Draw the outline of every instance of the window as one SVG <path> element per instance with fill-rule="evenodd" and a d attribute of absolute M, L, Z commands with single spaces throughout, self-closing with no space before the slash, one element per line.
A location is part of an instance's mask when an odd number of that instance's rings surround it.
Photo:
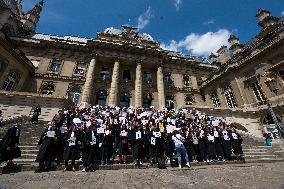
<path fill-rule="evenodd" d="M 144 76 L 143 76 L 145 83 L 149 84 L 152 83 L 152 73 L 150 72 L 144 72 Z"/>
<path fill-rule="evenodd" d="M 194 100 L 192 95 L 190 94 L 186 94 L 185 97 L 185 104 L 188 105 L 193 105 L 194 104 Z"/>
<path fill-rule="evenodd" d="M 165 83 L 164 83 L 166 87 L 170 87 L 172 84 L 171 74 L 169 73 L 167 73 L 166 75 L 165 73 L 164 80 Z"/>
<path fill-rule="evenodd" d="M 190 85 L 190 80 L 188 75 L 183 75 L 183 84 L 186 88 L 187 87 Z"/>
<path fill-rule="evenodd" d="M 174 103 L 174 98 L 171 96 L 166 96 L 165 99 L 166 108 L 170 109 L 174 109 L 175 101 Z"/>
<path fill-rule="evenodd" d="M 107 95 L 107 91 L 105 90 L 101 90 L 97 92 L 96 99 L 96 104 L 101 106 L 105 106 L 106 105 Z"/>
<path fill-rule="evenodd" d="M 83 76 L 85 74 L 86 68 L 86 64 L 80 63 L 78 64 L 77 65 L 74 71 L 74 74 L 77 75 Z"/>
<path fill-rule="evenodd" d="M 48 84 L 44 86 L 41 91 L 41 94 L 50 96 L 54 93 L 55 89 L 54 85 L 52 84 Z"/>
<path fill-rule="evenodd" d="M 221 104 L 218 96 L 216 92 L 213 92 L 211 96 L 211 99 L 214 107 L 220 107 Z"/>
<path fill-rule="evenodd" d="M 10 72 L 6 80 L 5 81 L 4 85 L 3 86 L 3 90 L 8 91 L 12 91 L 14 89 L 18 78 L 17 79 L 17 74 L 15 72 L 11 72 L 11 74 Z"/>
<path fill-rule="evenodd" d="M 129 107 L 130 105 L 130 94 L 127 92 L 123 92 L 125 93 L 121 93 L 120 98 L 120 106 L 123 107 Z"/>
<path fill-rule="evenodd" d="M 224 90 L 224 94 L 227 104 L 227 105 L 229 108 L 233 108 L 237 107 L 237 106 L 233 92 L 231 86 L 229 86 L 229 85 L 225 87 Z"/>
<path fill-rule="evenodd" d="M 144 96 L 143 101 L 143 106 L 142 104 L 143 108 L 150 108 L 152 103 L 152 101 L 153 99 L 151 94 L 149 93 L 148 93 Z"/>
<path fill-rule="evenodd" d="M 258 82 L 254 83 L 251 84 L 251 88 L 256 98 L 258 104 L 261 105 L 265 103 L 266 102 L 266 98 Z"/>
<path fill-rule="evenodd" d="M 100 77 L 102 80 L 106 80 L 110 78 L 110 68 L 104 67 L 103 67 L 100 73 Z"/>
<path fill-rule="evenodd" d="M 61 65 L 61 61 L 57 60 L 53 60 L 50 66 L 49 71 L 56 73 L 58 73 L 60 70 Z"/>
<path fill-rule="evenodd" d="M 279 71 L 279 74 L 282 80 L 284 81 L 284 70 L 280 70 L 282 71 Z"/>
<path fill-rule="evenodd" d="M 78 104 L 78 103 L 81 93 L 80 89 L 77 89 L 75 88 L 71 90 L 68 95 L 69 97 L 75 105 Z"/>
<path fill-rule="evenodd" d="M 131 74 L 129 68 L 128 70 L 124 70 L 123 73 L 123 81 L 127 82 L 131 80 Z"/>

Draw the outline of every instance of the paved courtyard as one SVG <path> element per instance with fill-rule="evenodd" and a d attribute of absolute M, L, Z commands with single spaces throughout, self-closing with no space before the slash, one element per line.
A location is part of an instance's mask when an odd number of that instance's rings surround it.
<path fill-rule="evenodd" d="M 175 169 L 169 168 L 166 170 L 153 169 L 119 170 L 106 170 L 96 171 L 95 173 L 69 172 L 54 172 L 35 174 L 32 172 L 23 172 L 12 174 L 4 174 L 0 176 L 0 189 L 26 188 L 31 189 L 35 188 L 39 189 L 46 188 L 66 188 L 70 189 L 85 188 L 124 189 L 129 188 L 134 189 L 139 188 L 144 189 L 151 188 L 155 189 L 162 188 L 173 188 L 177 189 L 192 188 L 216 188 L 220 189 L 227 188 L 265 188 L 269 189 L 284 188 L 284 163 L 252 164 L 230 165 L 200 166 L 196 166 L 190 169 Z"/>

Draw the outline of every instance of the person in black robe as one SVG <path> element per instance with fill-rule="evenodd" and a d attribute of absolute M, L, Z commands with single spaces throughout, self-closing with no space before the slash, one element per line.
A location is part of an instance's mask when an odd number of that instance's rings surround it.
<path fill-rule="evenodd" d="M 228 131 L 227 128 L 224 128 L 222 132 L 222 144 L 224 155 L 224 159 L 227 160 L 231 160 L 232 147 L 231 144 L 231 139 Z"/>
<path fill-rule="evenodd" d="M 199 152 L 198 147 L 198 137 L 196 135 L 196 131 L 194 131 L 189 135 L 190 137 L 190 144 L 189 148 L 191 159 L 193 163 L 197 163 L 198 161 L 197 162 L 197 157 Z"/>
<path fill-rule="evenodd" d="M 98 146 L 97 137 L 96 125 L 94 124 L 92 124 L 92 125 L 88 127 L 84 136 L 84 146 L 83 155 L 82 160 L 83 158 L 83 163 L 84 169 L 81 171 L 84 172 L 94 172 L 94 167 L 95 153 Z"/>
<path fill-rule="evenodd" d="M 65 171 L 69 170 L 68 167 L 68 161 L 71 160 L 71 166 L 73 173 L 75 170 L 75 163 L 77 150 L 79 138 L 79 131 L 73 126 L 72 128 L 71 126 L 68 132 L 68 133 L 64 139 L 65 144 L 64 151 L 64 155 L 63 155 L 65 167 L 64 170 Z"/>
<path fill-rule="evenodd" d="M 141 161 L 143 152 L 143 140 L 144 136 L 143 129 L 141 127 L 135 126 L 133 130 L 132 131 L 132 138 L 131 136 L 133 147 L 132 145 L 133 153 L 133 158 L 135 162 L 134 164 L 137 165 L 142 165 Z"/>
<path fill-rule="evenodd" d="M 7 165 L 10 166 L 14 165 L 13 160 L 13 159 L 17 158 L 21 156 L 21 152 L 19 146 L 20 131 L 21 129 L 22 124 L 21 122 L 17 122 L 16 125 L 8 129 L 8 130 L 3 139 L 1 140 L 0 145 L 0 164 L 5 161 L 7 161 Z"/>
<path fill-rule="evenodd" d="M 101 134 L 101 140 L 98 142 L 101 144 L 100 149 L 101 161 L 101 165 L 105 165 L 105 164 L 109 165 L 110 163 L 110 157 L 112 156 L 111 152 L 113 151 L 113 146 L 112 133 L 108 125 L 106 130 L 104 134 Z"/>
<path fill-rule="evenodd" d="M 215 146 L 215 141 L 214 132 L 211 128 L 207 135 L 208 149 L 208 160 L 211 162 L 215 160 L 216 159 Z"/>
<path fill-rule="evenodd" d="M 157 143 L 158 145 L 157 140 L 155 133 L 156 132 L 155 128 L 155 125 L 153 125 L 151 129 L 150 135 L 149 137 L 150 143 L 149 148 L 150 158 L 150 162 L 153 166 L 156 162 L 157 164 L 157 155 L 158 157 L 157 152 L 158 150 Z"/>
<path fill-rule="evenodd" d="M 57 147 L 58 146 L 57 143 L 59 134 L 60 134 L 55 125 L 51 125 L 53 126 L 49 126 L 47 130 L 42 134 L 40 139 L 38 143 L 39 146 L 40 144 L 40 148 L 39 150 L 36 158 L 36 162 L 39 162 L 39 167 L 35 172 L 35 173 L 39 173 L 45 171 L 50 171 L 52 162 L 54 161 L 56 157 Z"/>
<path fill-rule="evenodd" d="M 207 145 L 205 137 L 206 133 L 202 130 L 201 130 L 197 133 L 198 141 L 198 146 L 199 150 L 200 154 L 199 152 L 200 158 L 199 156 L 200 161 L 206 162 L 207 160 L 207 153 L 206 151 Z"/>
<path fill-rule="evenodd" d="M 238 159 L 241 159 L 243 154 L 242 145 L 241 147 L 242 141 L 243 141 L 241 137 L 236 131 L 233 127 L 231 131 L 232 131 L 232 132 L 230 136 L 231 136 L 230 139 L 231 137 L 232 146 L 234 154 L 236 155 Z"/>
<path fill-rule="evenodd" d="M 222 133 L 220 129 L 215 127 L 214 130 L 215 146 L 215 148 L 217 160 L 222 161 L 224 161 L 224 156 L 222 144 L 222 139 L 221 137 Z"/>
<path fill-rule="evenodd" d="M 127 163 L 128 149 L 128 139 L 129 135 L 128 132 L 129 130 L 125 127 L 127 126 L 123 126 L 121 129 L 121 131 L 119 141 L 119 159 L 120 163 L 124 163 L 125 164 Z"/>
<path fill-rule="evenodd" d="M 38 118 L 41 113 L 41 108 L 39 104 L 35 105 L 37 106 L 34 106 L 33 114 L 30 120 L 32 123 L 38 123 Z"/>

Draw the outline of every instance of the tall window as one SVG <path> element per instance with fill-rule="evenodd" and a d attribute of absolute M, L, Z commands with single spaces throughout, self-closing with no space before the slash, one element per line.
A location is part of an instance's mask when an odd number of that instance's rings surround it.
<path fill-rule="evenodd" d="M 57 73 L 61 70 L 60 69 L 62 62 L 59 60 L 53 60 L 50 66 L 49 71 L 56 73 Z"/>
<path fill-rule="evenodd" d="M 237 106 L 234 95 L 232 89 L 230 85 L 229 85 L 225 87 L 224 90 L 224 94 L 227 104 L 229 108 L 233 108 L 237 107 Z"/>
<path fill-rule="evenodd" d="M 282 71 L 279 71 L 279 74 L 282 80 L 284 81 L 284 70 L 280 70 Z"/>
<path fill-rule="evenodd" d="M 149 84 L 152 83 L 152 73 L 150 72 L 145 71 L 143 76 L 145 83 Z"/>
<path fill-rule="evenodd" d="M 186 94 L 185 97 L 185 104 L 188 105 L 193 105 L 194 104 L 194 100 L 192 94 Z"/>
<path fill-rule="evenodd" d="M 16 84 L 18 77 L 17 79 L 17 74 L 14 72 L 10 72 L 6 80 L 5 81 L 5 82 L 2 89 L 6 91 L 12 91 L 14 88 Z"/>
<path fill-rule="evenodd" d="M 254 83 L 252 83 L 251 86 L 251 88 L 256 98 L 258 104 L 264 104 L 266 102 L 266 98 L 258 82 Z"/>
<path fill-rule="evenodd" d="M 49 96 L 53 95 L 53 94 L 55 90 L 55 88 L 53 84 L 48 84 L 44 86 L 41 91 L 41 94 L 45 95 L 49 95 Z"/>
<path fill-rule="evenodd" d="M 123 81 L 127 82 L 131 80 L 131 74 L 129 69 L 125 70 L 123 72 Z"/>
<path fill-rule="evenodd" d="M 129 107 L 130 105 L 130 94 L 127 92 L 123 92 L 125 93 L 121 93 L 120 98 L 120 106 L 123 107 Z"/>
<path fill-rule="evenodd" d="M 68 95 L 70 99 L 71 99 L 74 104 L 77 104 L 79 100 L 81 93 L 80 89 L 75 88 L 71 90 Z"/>
<path fill-rule="evenodd" d="M 86 64 L 80 63 L 78 64 L 77 65 L 74 71 L 74 74 L 77 75 L 83 76 L 85 74 L 86 68 Z"/>
<path fill-rule="evenodd" d="M 153 99 L 151 94 L 149 93 L 147 93 L 143 98 L 143 106 L 142 104 L 143 108 L 150 108 L 152 103 L 152 101 Z"/>
<path fill-rule="evenodd" d="M 97 92 L 96 99 L 96 104 L 101 106 L 105 106 L 106 105 L 107 95 L 107 91 L 105 90 L 101 90 Z"/>
<path fill-rule="evenodd" d="M 183 84 L 186 88 L 187 87 L 190 85 L 190 80 L 188 75 L 183 75 Z"/>
<path fill-rule="evenodd" d="M 220 107 L 221 104 L 217 94 L 216 92 L 213 92 L 211 96 L 211 99 L 214 107 Z"/>
<path fill-rule="evenodd" d="M 175 102 L 173 96 L 166 96 L 165 99 L 166 108 L 170 109 L 174 109 Z"/>
<path fill-rule="evenodd" d="M 110 78 L 110 68 L 106 67 L 103 67 L 100 73 L 100 77 L 102 80 L 106 80 Z"/>
<path fill-rule="evenodd" d="M 165 74 L 164 79 L 164 84 L 166 87 L 170 87 L 172 84 L 173 83 L 171 78 L 171 74 L 170 73 L 166 73 L 168 74 Z"/>

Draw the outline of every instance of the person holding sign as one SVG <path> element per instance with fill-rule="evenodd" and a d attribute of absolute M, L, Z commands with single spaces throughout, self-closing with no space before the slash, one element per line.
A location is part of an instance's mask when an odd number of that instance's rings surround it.
<path fill-rule="evenodd" d="M 119 141 L 120 141 L 119 144 L 119 160 L 120 162 L 125 164 L 127 163 L 128 147 L 128 129 L 125 127 L 127 126 L 123 126 L 121 131 Z"/>
<path fill-rule="evenodd" d="M 83 158 L 82 156 L 84 169 L 83 168 L 82 172 L 94 172 L 94 164 L 96 147 L 97 147 L 96 125 L 92 124 L 86 131 L 83 141 L 84 141 Z"/>
<path fill-rule="evenodd" d="M 78 138 L 79 138 L 76 127 L 72 126 L 74 127 L 71 126 L 65 139 L 64 138 L 65 143 L 64 152 L 63 159 L 64 157 L 65 166 L 64 171 L 67 171 L 68 169 L 68 161 L 71 160 L 71 165 L 73 173 L 75 171 L 75 167 L 76 151 L 78 144 Z"/>
<path fill-rule="evenodd" d="M 40 141 L 39 139 L 38 145 L 41 145 L 36 158 L 36 162 L 39 162 L 39 167 L 35 172 L 35 173 L 39 173 L 45 171 L 49 171 L 51 168 L 51 163 L 55 160 L 57 151 L 57 146 L 58 136 L 60 131 L 58 131 L 54 123 L 53 125 L 48 128 L 41 136 Z M 47 165 L 44 163 L 47 162 Z"/>
<path fill-rule="evenodd" d="M 173 140 L 175 144 L 175 148 L 177 153 L 178 159 L 179 168 L 182 168 L 182 165 L 181 160 L 182 156 L 185 157 L 186 162 L 186 166 L 189 168 L 191 167 L 188 157 L 184 143 L 185 142 L 185 138 L 183 137 L 182 136 L 179 132 L 180 131 L 176 131 L 173 133 L 172 140 Z"/>
<path fill-rule="evenodd" d="M 135 165 L 142 165 L 141 161 L 142 157 L 143 147 L 143 136 L 141 136 L 145 134 L 143 134 L 143 130 L 142 126 L 140 125 L 141 127 L 135 126 L 134 129 L 134 133 L 133 133 L 134 135 L 132 139 L 133 143 L 133 148 L 132 146 L 133 152 L 133 158 L 135 161 Z"/>

